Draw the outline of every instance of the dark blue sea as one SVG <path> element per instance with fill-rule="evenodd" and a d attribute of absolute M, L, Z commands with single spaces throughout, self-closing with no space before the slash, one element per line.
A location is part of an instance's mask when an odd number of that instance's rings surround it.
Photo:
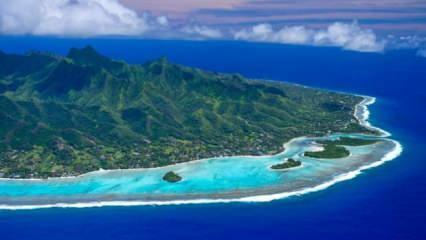
<path fill-rule="evenodd" d="M 330 89 L 368 95 L 377 97 L 377 103 L 370 107 L 372 123 L 392 133 L 394 139 L 400 141 L 404 148 L 403 154 L 398 158 L 379 167 L 368 170 L 354 179 L 339 183 L 325 190 L 298 197 L 293 197 L 268 203 L 239 203 L 166 206 L 114 207 L 73 209 L 52 209 L 21 211 L 0 211 L 0 239 L 53 239 L 57 240 L 78 239 L 243 239 L 337 239 L 426 240 L 426 58 L 417 57 L 414 50 L 392 50 L 382 54 L 373 54 L 344 51 L 336 48 L 326 48 L 235 42 L 171 41 L 108 39 L 76 39 L 13 37 L 0 37 L 0 47 L 3 51 L 23 53 L 33 49 L 66 54 L 68 48 L 92 45 L 105 55 L 133 63 L 138 63 L 164 56 L 177 63 L 194 66 L 213 71 L 240 73 L 247 77 L 281 80 Z"/>

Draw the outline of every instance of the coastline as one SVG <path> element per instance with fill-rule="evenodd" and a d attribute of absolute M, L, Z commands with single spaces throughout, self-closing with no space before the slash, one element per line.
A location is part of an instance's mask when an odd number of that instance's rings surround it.
<path fill-rule="evenodd" d="M 213 203 L 246 202 L 267 202 L 294 196 L 300 196 L 309 193 L 323 190 L 339 182 L 352 179 L 360 174 L 365 170 L 379 166 L 399 156 L 403 150 L 402 146 L 398 141 L 387 139 L 395 145 L 393 149 L 385 154 L 381 159 L 360 167 L 356 170 L 335 176 L 332 180 L 316 185 L 316 186 L 299 190 L 279 193 L 265 194 L 236 198 L 220 198 L 216 199 L 206 198 L 187 200 L 146 201 L 102 201 L 67 203 L 62 203 L 34 205 L 0 205 L 0 209 L 11 210 L 23 210 L 45 208 L 50 208 L 54 207 L 59 208 L 77 208 L 92 207 L 115 206 L 132 206 L 155 205 L 169 205 L 190 204 Z M 379 128 L 372 126 L 368 121 L 369 116 L 368 105 L 375 103 L 375 98 L 365 96 L 361 96 L 365 99 L 356 105 L 354 114 L 356 119 L 364 126 L 373 128 L 383 133 L 380 137 L 385 137 L 390 136 L 390 134 Z M 100 170 L 73 177 L 65 177 L 59 179 L 73 179 L 102 172 L 111 171 L 115 171 L 119 172 L 126 171 L 137 171 L 142 169 L 131 169 L 119 170 Z M 47 179 L 3 179 L 1 180 L 26 181 L 44 181 Z M 192 164 L 196 162 L 205 161 L 219 158 L 210 158 L 206 159 L 202 159 L 189 162 L 176 164 L 176 165 L 185 164 Z M 284 147 L 296 139 L 305 138 L 300 136 L 285 143 Z M 261 158 L 265 156 L 245 156 L 252 158 Z M 168 166 L 158 168 L 165 168 L 170 166 Z"/>
<path fill-rule="evenodd" d="M 84 178 L 83 177 L 104 172 L 121 172 L 126 171 L 126 172 L 146 170 L 153 169 L 163 169 L 167 168 L 171 166 L 180 166 L 215 159 L 219 159 L 231 157 L 259 158 L 268 157 L 282 154 L 285 150 L 290 142 L 299 139 L 305 138 L 308 136 L 299 136 L 301 137 L 296 137 L 284 143 L 283 144 L 283 151 L 273 155 L 267 154 L 259 156 L 253 155 L 240 155 L 221 157 L 214 157 L 198 159 L 186 162 L 177 163 L 165 166 L 146 168 L 115 169 L 101 169 L 74 176 L 55 177 L 41 178 L 4 178 L 0 177 L 0 181 L 41 181 L 39 182 L 53 180 Z M 349 94 L 361 97 L 364 99 L 355 106 L 354 114 L 353 114 L 360 124 L 370 129 L 378 131 L 382 133 L 381 137 L 387 137 L 391 136 L 391 134 L 377 127 L 372 126 L 367 120 L 368 120 L 370 113 L 367 106 L 374 104 L 377 98 L 368 96 L 349 93 L 338 92 L 344 94 Z M 275 80 L 260 80 L 265 81 L 280 82 Z M 303 86 L 309 88 L 309 86 Z"/>
<path fill-rule="evenodd" d="M 374 97 L 362 95 L 356 95 L 364 98 L 355 108 L 354 116 L 358 121 L 361 125 L 371 130 L 373 130 L 377 131 L 381 133 L 380 137 L 386 138 L 391 136 L 391 133 L 388 132 L 378 127 L 372 125 L 368 120 L 370 116 L 370 112 L 368 108 L 369 105 L 373 105 L 376 101 L 376 98 Z"/>
<path fill-rule="evenodd" d="M 332 180 L 318 185 L 314 187 L 291 192 L 287 192 L 246 197 L 225 199 L 226 198 L 218 199 L 205 199 L 183 200 L 157 201 L 98 201 L 90 202 L 62 203 L 38 205 L 0 205 L 0 210 L 27 210 L 53 208 L 77 208 L 100 207 L 108 207 L 154 206 L 176 205 L 187 204 L 207 204 L 230 203 L 239 203 L 268 202 L 296 196 L 301 196 L 310 193 L 316 192 L 327 189 L 337 183 L 353 179 L 359 175 L 365 170 L 377 167 L 385 163 L 394 159 L 400 155 L 403 149 L 401 144 L 392 140 L 396 144 L 394 149 L 386 154 L 381 160 L 362 167 L 357 170 L 337 176 Z"/>

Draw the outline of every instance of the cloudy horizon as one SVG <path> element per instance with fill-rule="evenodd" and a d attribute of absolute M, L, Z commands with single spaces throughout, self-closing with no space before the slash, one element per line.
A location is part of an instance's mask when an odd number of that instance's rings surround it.
<path fill-rule="evenodd" d="M 16 0 L 12 2 L 0 2 L 0 35 L 22 35 L 80 37 L 115 36 L 148 37 L 166 39 L 219 39 L 319 46 L 333 46 L 352 51 L 371 52 L 383 52 L 386 48 L 399 47 L 424 48 L 426 29 L 426 1 L 382 0 L 371 1 L 361 0 L 335 0 L 325 1 L 303 0 L 296 1 L 260 0 L 183 0 L 178 2 L 169 0 L 147 0 L 143 1 L 129 0 Z M 31 15 L 22 9 L 31 9 Z"/>
<path fill-rule="evenodd" d="M 166 15 L 178 24 L 184 24 L 189 21 L 196 21 L 200 24 L 222 26 L 244 26 L 267 22 L 282 26 L 287 25 L 305 25 L 311 27 L 323 27 L 334 22 L 349 22 L 355 19 L 361 22 L 368 28 L 378 31 L 409 34 L 426 32 L 426 2 L 419 0 L 329 0 L 249 0 L 182 0 L 178 2 L 171 0 L 119 0 L 124 5 L 140 13 L 149 12 L 154 15 Z"/>

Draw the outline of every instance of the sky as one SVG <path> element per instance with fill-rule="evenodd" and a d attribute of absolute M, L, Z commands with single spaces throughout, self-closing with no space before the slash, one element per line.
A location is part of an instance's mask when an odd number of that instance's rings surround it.
<path fill-rule="evenodd" d="M 411 47 L 419 49 L 419 56 L 426 55 L 426 0 L 17 0 L 9 1 L 1 0 L 0 5 L 0 35 L 30 35 L 41 36 L 86 37 L 113 36 L 168 39 L 225 40 L 251 41 L 320 46 L 333 46 L 352 51 L 369 52 L 382 52 L 389 48 Z"/>
<path fill-rule="evenodd" d="M 336 21 L 350 21 L 357 19 L 369 28 L 382 31 L 392 31 L 409 33 L 418 32 L 426 32 L 426 0 L 420 0 L 178 0 L 119 0 L 125 5 L 140 12 L 148 11 L 156 15 L 166 15 L 176 23 L 184 23 L 191 20 L 206 24 L 212 24 L 224 26 L 236 26 L 267 22 L 279 25 L 300 24 L 318 27 L 327 25 Z"/>

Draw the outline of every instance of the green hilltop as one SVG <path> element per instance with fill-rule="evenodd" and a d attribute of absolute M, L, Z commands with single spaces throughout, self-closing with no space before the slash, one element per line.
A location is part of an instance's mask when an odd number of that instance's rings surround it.
<path fill-rule="evenodd" d="M 132 65 L 105 57 L 89 46 L 81 49 L 72 48 L 66 57 L 34 52 L 24 55 L 17 55 L 0 52 L 0 177 L 37 178 L 77 175 L 100 169 L 155 167 L 209 157 L 237 155 L 258 155 L 282 151 L 282 144 L 292 138 L 307 135 L 318 136 L 333 132 L 364 132 L 369 131 L 359 125 L 353 115 L 355 105 L 361 101 L 360 97 L 321 90 L 285 83 L 265 81 L 248 80 L 237 74 L 222 74 L 174 64 L 163 58 L 140 65 Z"/>

